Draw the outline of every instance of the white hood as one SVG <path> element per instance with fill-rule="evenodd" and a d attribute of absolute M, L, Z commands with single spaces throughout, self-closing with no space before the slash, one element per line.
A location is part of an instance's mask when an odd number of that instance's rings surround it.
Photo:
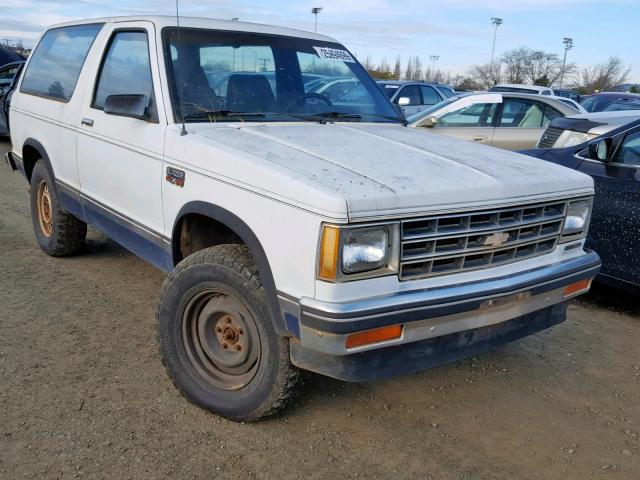
<path fill-rule="evenodd" d="M 203 136 L 212 141 L 243 151 L 280 170 L 286 169 L 296 177 L 334 192 L 345 200 L 350 220 L 404 215 L 425 212 L 458 210 L 490 205 L 494 206 L 556 197 L 593 193 L 593 182 L 590 177 L 570 169 L 530 157 L 397 125 L 344 123 L 323 125 L 314 123 L 276 124 L 235 124 L 194 126 L 194 137 Z M 260 187 L 260 178 L 242 179 Z"/>

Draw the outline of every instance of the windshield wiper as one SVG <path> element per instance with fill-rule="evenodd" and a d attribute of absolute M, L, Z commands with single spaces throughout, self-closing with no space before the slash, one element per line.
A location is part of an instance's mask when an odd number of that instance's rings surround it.
<path fill-rule="evenodd" d="M 316 120 L 323 124 L 327 123 L 327 120 L 338 120 L 342 119 L 349 120 L 359 120 L 362 118 L 360 114 L 345 113 L 334 111 L 330 112 L 326 112 L 314 113 L 306 115 L 295 115 L 296 117 L 308 120 Z"/>
<path fill-rule="evenodd" d="M 217 118 L 237 118 L 241 121 L 243 121 L 243 117 L 263 118 L 266 114 L 258 112 L 247 112 L 224 110 L 199 110 L 185 115 L 183 120 L 206 118 L 208 118 L 210 122 L 215 122 Z"/>

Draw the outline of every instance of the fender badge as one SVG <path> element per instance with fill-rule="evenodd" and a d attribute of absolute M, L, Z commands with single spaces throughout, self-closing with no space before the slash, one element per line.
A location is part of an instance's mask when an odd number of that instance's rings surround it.
<path fill-rule="evenodd" d="M 171 167 L 167 167 L 165 180 L 179 187 L 184 187 L 185 179 L 185 172 Z"/>
<path fill-rule="evenodd" d="M 506 232 L 497 232 L 499 233 L 494 233 L 486 237 L 483 243 L 484 246 L 497 247 L 502 246 L 508 239 L 510 235 Z"/>

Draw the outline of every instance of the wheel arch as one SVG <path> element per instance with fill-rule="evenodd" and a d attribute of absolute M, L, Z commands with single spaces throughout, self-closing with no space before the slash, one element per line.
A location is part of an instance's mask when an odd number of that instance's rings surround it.
<path fill-rule="evenodd" d="M 276 287 L 269 261 L 260 241 L 251 228 L 240 218 L 231 212 L 217 205 L 201 201 L 191 201 L 182 206 L 175 218 L 172 230 L 171 245 L 172 262 L 174 266 L 181 258 L 180 249 L 180 231 L 182 220 L 190 214 L 196 214 L 204 216 L 223 225 L 236 235 L 248 248 L 257 266 L 260 279 L 266 294 L 269 311 L 276 332 L 282 336 L 292 336 L 293 334 L 286 326 L 278 300 Z"/>
<path fill-rule="evenodd" d="M 31 182 L 31 177 L 35 164 L 38 160 L 42 160 L 44 163 L 48 173 L 54 181 L 53 189 L 56 190 L 55 180 L 55 176 L 51 162 L 46 149 L 39 141 L 32 138 L 27 138 L 24 142 L 22 148 L 22 159 L 24 167 L 24 173 L 28 181 Z"/>

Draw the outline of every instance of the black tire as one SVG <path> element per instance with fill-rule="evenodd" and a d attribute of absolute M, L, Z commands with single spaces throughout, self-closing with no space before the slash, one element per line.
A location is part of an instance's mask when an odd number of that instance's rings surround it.
<path fill-rule="evenodd" d="M 82 248 L 85 241 L 88 225 L 72 215 L 64 211 L 57 196 L 53 180 L 50 176 L 43 161 L 38 160 L 33 169 L 30 184 L 30 202 L 32 222 L 36 239 L 42 250 L 50 256 L 59 257 L 77 254 Z"/>
<path fill-rule="evenodd" d="M 246 246 L 226 244 L 208 248 L 191 255 L 179 263 L 163 284 L 157 309 L 157 331 L 160 356 L 169 376 L 178 390 L 191 402 L 205 409 L 233 420 L 251 421 L 274 414 L 284 408 L 300 389 L 300 371 L 290 363 L 289 340 L 276 334 L 268 312 L 266 296 L 250 253 Z"/>

